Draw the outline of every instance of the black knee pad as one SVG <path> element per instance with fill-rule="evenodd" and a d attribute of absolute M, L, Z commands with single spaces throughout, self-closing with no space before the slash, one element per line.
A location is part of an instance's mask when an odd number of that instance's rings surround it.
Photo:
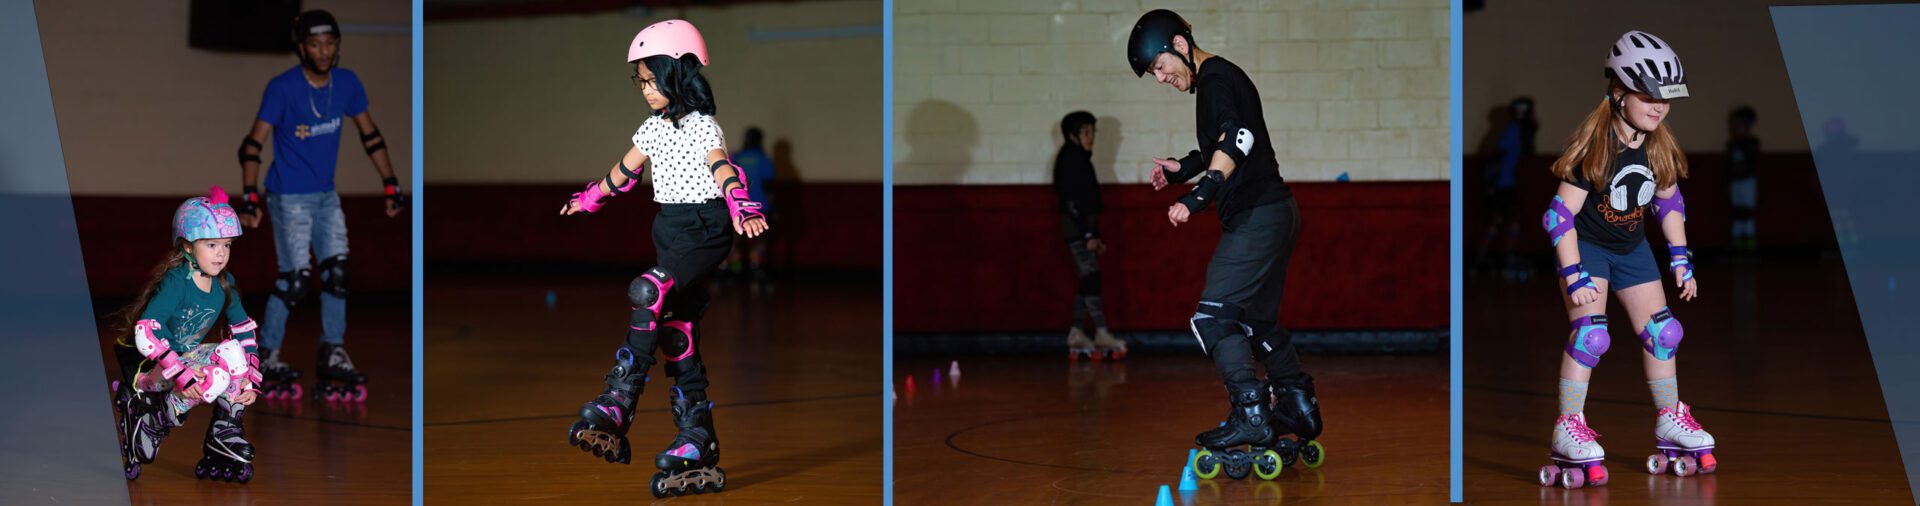
<path fill-rule="evenodd" d="M 311 269 L 303 268 L 293 271 L 281 272 L 275 282 L 273 294 L 281 299 L 287 309 L 293 309 L 306 296 L 310 288 L 307 281 L 311 275 Z"/>
<path fill-rule="evenodd" d="M 1243 336 L 1251 336 L 1251 328 L 1241 321 L 1244 311 L 1238 306 L 1234 304 L 1209 301 L 1202 301 L 1197 305 L 1196 312 L 1190 320 L 1190 328 L 1202 347 L 1204 352 L 1211 356 L 1220 341 L 1236 334 Z"/>
<path fill-rule="evenodd" d="M 1101 276 L 1100 271 L 1096 270 L 1080 276 L 1077 294 L 1081 296 L 1099 296 L 1101 292 Z"/>
<path fill-rule="evenodd" d="M 347 297 L 348 260 L 346 255 L 337 255 L 322 261 L 319 265 L 321 285 L 326 292 L 342 298 Z"/>

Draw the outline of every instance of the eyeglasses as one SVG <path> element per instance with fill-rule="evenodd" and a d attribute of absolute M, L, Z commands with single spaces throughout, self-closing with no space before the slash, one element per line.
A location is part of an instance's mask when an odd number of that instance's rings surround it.
<path fill-rule="evenodd" d="M 655 86 L 655 79 L 645 79 L 635 74 L 629 77 L 635 87 L 643 90 L 648 87 Z"/>

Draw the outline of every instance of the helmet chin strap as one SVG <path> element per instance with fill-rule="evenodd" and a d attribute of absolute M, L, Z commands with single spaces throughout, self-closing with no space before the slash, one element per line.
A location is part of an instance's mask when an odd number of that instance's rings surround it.
<path fill-rule="evenodd" d="M 1625 94 L 1614 98 L 1610 93 L 1608 96 L 1610 108 L 1613 116 L 1619 119 L 1635 132 L 1628 142 L 1638 142 L 1647 131 L 1641 129 L 1625 116 L 1624 109 Z"/>
<path fill-rule="evenodd" d="M 204 271 L 201 270 L 196 260 L 191 251 L 184 246 L 181 250 L 186 261 L 192 270 L 192 273 L 207 276 Z"/>

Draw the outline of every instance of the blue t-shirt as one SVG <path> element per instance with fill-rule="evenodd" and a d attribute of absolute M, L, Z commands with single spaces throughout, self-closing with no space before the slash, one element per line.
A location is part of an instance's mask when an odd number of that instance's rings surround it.
<path fill-rule="evenodd" d="M 300 67 L 296 66 L 270 80 L 263 95 L 257 118 L 272 125 L 273 144 L 272 161 L 265 178 L 267 192 L 291 194 L 334 191 L 334 176 L 346 117 L 355 116 L 367 110 L 368 100 L 361 82 L 353 72 L 342 68 L 332 69 L 328 85 L 317 88 L 308 83 Z"/>
<path fill-rule="evenodd" d="M 763 212 L 772 212 L 772 207 L 767 200 L 767 189 L 766 184 L 773 180 L 774 172 L 773 164 L 769 156 L 763 151 L 757 148 L 746 148 L 732 155 L 732 160 L 743 169 L 745 178 L 750 184 L 748 188 L 750 199 L 763 204 Z"/>

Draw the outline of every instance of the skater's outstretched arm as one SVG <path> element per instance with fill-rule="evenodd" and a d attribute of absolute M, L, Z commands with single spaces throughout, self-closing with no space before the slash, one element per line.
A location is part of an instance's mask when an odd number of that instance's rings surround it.
<path fill-rule="evenodd" d="M 589 183 L 586 190 L 573 194 L 559 214 L 570 215 L 580 212 L 594 212 L 604 205 L 607 199 L 629 191 L 635 186 L 648 158 L 638 147 L 630 147 L 620 161 L 612 167 L 604 178 Z"/>
<path fill-rule="evenodd" d="M 1663 233 L 1669 239 L 1670 267 L 1676 278 L 1676 287 L 1681 289 L 1679 297 L 1683 300 L 1689 301 L 1697 296 L 1697 286 L 1691 261 L 1692 254 L 1687 245 L 1685 226 L 1684 199 L 1677 184 L 1671 187 L 1655 191 L 1655 214 Z"/>
<path fill-rule="evenodd" d="M 763 233 L 769 228 L 766 220 L 760 210 L 761 204 L 751 200 L 747 189 L 749 182 L 745 173 L 729 159 L 724 148 L 714 148 L 709 151 L 708 161 L 715 181 L 728 205 L 732 223 L 736 233 L 750 237 L 755 237 Z"/>

